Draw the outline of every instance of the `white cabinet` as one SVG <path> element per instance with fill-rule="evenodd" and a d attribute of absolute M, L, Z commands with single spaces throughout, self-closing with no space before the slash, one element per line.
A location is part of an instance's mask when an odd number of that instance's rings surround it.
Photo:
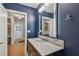
<path fill-rule="evenodd" d="M 3 4 L 0 4 L 0 56 L 6 56 L 7 54 L 7 13 L 6 9 L 1 5 Z"/>

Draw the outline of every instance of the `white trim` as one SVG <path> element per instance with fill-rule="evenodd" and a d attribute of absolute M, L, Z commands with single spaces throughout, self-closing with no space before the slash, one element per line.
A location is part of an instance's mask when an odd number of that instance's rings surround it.
<path fill-rule="evenodd" d="M 6 11 L 5 7 L 0 3 L 0 7 L 1 7 L 3 11 Z"/>
<path fill-rule="evenodd" d="M 10 12 L 22 14 L 26 15 L 27 13 L 19 11 L 8 9 L 6 10 L 9 12 Z"/>
<path fill-rule="evenodd" d="M 25 56 L 27 52 L 27 13 L 22 12 L 14 10 L 8 9 L 6 10 L 9 12 L 21 14 L 24 14 L 25 16 Z"/>
<path fill-rule="evenodd" d="M 0 56 L 7 56 L 7 12 L 3 5 L 0 3 L 0 41 L 2 44 L 0 46 L 0 53 L 1 51 Z"/>
<path fill-rule="evenodd" d="M 40 33 L 40 27 L 41 29 L 40 24 L 40 18 L 41 16 L 39 14 L 39 31 Z M 39 35 L 39 33 L 37 34 Z"/>
<path fill-rule="evenodd" d="M 44 17 L 44 19 L 54 19 L 49 17 L 43 16 L 42 17 L 42 21 Z"/>
<path fill-rule="evenodd" d="M 54 5 L 54 15 L 55 25 L 54 25 L 56 30 L 55 31 L 55 37 L 57 37 L 57 26 L 56 22 L 57 24 L 56 15 L 56 2 Z"/>

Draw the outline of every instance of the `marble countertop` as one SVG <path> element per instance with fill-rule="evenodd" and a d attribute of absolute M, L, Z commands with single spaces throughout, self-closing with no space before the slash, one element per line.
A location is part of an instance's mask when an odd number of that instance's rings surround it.
<path fill-rule="evenodd" d="M 50 54 L 58 51 L 64 49 L 63 47 L 59 46 L 56 45 L 49 42 L 47 42 L 39 38 L 31 38 L 33 39 L 28 39 L 29 41 L 40 54 L 41 55 L 43 56 L 48 55 Z"/>

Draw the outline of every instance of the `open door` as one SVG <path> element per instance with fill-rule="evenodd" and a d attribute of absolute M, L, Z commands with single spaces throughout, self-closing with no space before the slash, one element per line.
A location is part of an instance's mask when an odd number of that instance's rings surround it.
<path fill-rule="evenodd" d="M 6 9 L 1 5 L 3 4 L 0 4 L 0 56 L 7 56 L 7 13 Z"/>
<path fill-rule="evenodd" d="M 8 29 L 7 35 L 8 33 L 8 56 L 23 56 L 27 55 L 27 13 L 22 12 L 13 10 L 7 9 L 8 16 L 7 19 L 8 17 L 7 24 L 7 29 L 8 27 L 7 31 Z M 18 16 L 17 17 L 17 15 L 18 15 Z"/>

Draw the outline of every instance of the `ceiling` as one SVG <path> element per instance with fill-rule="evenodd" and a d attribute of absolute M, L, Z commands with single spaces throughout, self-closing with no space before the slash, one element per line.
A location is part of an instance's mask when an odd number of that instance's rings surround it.
<path fill-rule="evenodd" d="M 38 9 L 40 8 L 37 8 L 42 6 L 42 3 L 18 3 L 25 6 L 27 6 Z M 45 11 L 51 13 L 55 12 L 54 11 L 54 4 L 52 2 L 47 8 Z"/>
<path fill-rule="evenodd" d="M 52 3 L 45 11 L 49 13 L 54 13 L 54 4 Z"/>
<path fill-rule="evenodd" d="M 37 8 L 40 4 L 41 3 L 20 3 L 20 4 L 31 7 L 33 8 Z"/>

